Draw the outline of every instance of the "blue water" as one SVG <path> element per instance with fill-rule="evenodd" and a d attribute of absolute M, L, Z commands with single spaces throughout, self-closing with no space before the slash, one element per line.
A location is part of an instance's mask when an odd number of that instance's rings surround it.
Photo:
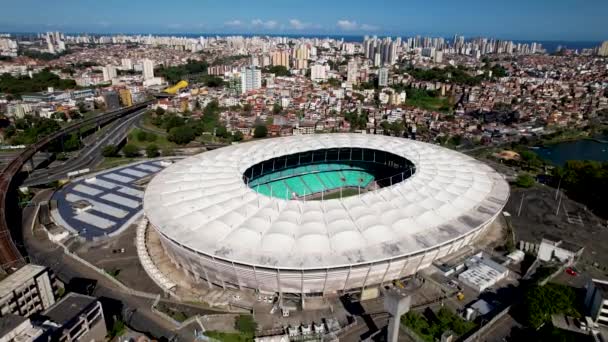
<path fill-rule="evenodd" d="M 541 158 L 551 161 L 555 165 L 563 166 L 567 160 L 583 160 L 608 161 L 608 143 L 602 143 L 594 140 L 585 139 L 581 140 L 566 142 L 550 145 L 534 150 Z M 602 140 L 606 140 L 607 137 L 603 137 Z"/>

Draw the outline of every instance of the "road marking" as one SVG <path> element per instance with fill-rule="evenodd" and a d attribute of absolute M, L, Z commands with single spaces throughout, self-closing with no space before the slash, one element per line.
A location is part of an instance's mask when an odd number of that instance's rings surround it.
<path fill-rule="evenodd" d="M 108 189 L 113 189 L 119 186 L 119 185 L 114 183 L 103 180 L 103 179 L 96 178 L 85 182 L 102 187 Z"/>
<path fill-rule="evenodd" d="M 135 197 L 143 198 L 144 192 L 139 190 L 128 187 L 120 187 L 122 188 L 118 189 L 118 192 Z"/>
<path fill-rule="evenodd" d="M 102 196 L 99 198 L 124 206 L 132 208 L 138 208 L 141 203 L 137 201 L 133 200 L 114 194 L 110 193 Z"/>
<path fill-rule="evenodd" d="M 73 189 L 75 191 L 77 191 L 87 195 L 95 196 L 98 195 L 104 191 L 96 189 L 81 184 L 77 184 Z"/>
<path fill-rule="evenodd" d="M 93 206 L 93 210 L 118 218 L 123 218 L 127 216 L 128 212 L 124 210 L 108 205 L 98 202 L 88 198 L 73 194 L 67 194 L 65 199 L 69 202 L 75 202 L 80 200 L 85 201 L 89 203 Z"/>
<path fill-rule="evenodd" d="M 135 167 L 135 168 L 152 172 L 157 172 L 161 169 L 160 168 L 150 165 L 145 164 L 141 164 L 136 166 Z"/>
<path fill-rule="evenodd" d="M 93 226 L 103 229 L 107 229 L 114 226 L 115 222 L 98 216 L 87 212 L 82 212 L 75 216 L 74 215 L 74 219 L 78 220 Z"/>
<path fill-rule="evenodd" d="M 109 173 L 111 174 L 104 174 L 102 177 L 117 181 L 123 183 L 129 183 L 134 181 L 134 178 L 123 176 L 113 173 Z"/>
<path fill-rule="evenodd" d="M 128 168 L 129 169 L 123 169 L 118 172 L 123 173 L 128 175 L 133 176 L 134 176 L 138 178 L 142 178 L 148 175 L 148 173 L 147 172 L 143 172 Z"/>

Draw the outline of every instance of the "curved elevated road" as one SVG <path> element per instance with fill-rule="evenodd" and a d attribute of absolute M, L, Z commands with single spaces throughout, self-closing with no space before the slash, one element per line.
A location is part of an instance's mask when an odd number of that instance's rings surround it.
<path fill-rule="evenodd" d="M 130 114 L 121 120 L 113 123 L 109 130 L 105 132 L 100 136 L 96 137 L 95 141 L 84 147 L 80 151 L 75 157 L 71 158 L 60 165 L 47 169 L 43 169 L 33 172 L 23 184 L 26 186 L 33 186 L 43 184 L 47 184 L 51 182 L 66 178 L 68 172 L 78 170 L 96 165 L 102 158 L 100 151 L 106 146 L 111 145 L 116 145 L 126 137 L 132 125 L 143 113 L 141 110 Z"/>
<path fill-rule="evenodd" d="M 0 175 L 0 266 L 5 270 L 25 264 L 25 260 L 20 253 L 11 237 L 7 219 L 6 210 L 7 195 L 14 178 L 20 171 L 23 165 L 39 151 L 52 141 L 64 135 L 90 124 L 102 124 L 135 112 L 144 108 L 154 101 L 147 101 L 140 104 L 92 117 L 66 127 L 42 139 L 36 143 L 29 146 L 25 149 L 9 163 L 5 166 Z"/>

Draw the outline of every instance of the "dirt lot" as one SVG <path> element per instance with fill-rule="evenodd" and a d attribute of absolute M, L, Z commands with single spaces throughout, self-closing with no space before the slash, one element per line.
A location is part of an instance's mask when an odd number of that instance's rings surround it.
<path fill-rule="evenodd" d="M 515 241 L 523 240 L 539 244 L 541 239 L 545 234 L 550 234 L 569 242 L 584 246 L 584 251 L 579 263 L 579 267 L 595 276 L 608 276 L 608 246 L 605 242 L 608 238 L 608 228 L 605 221 L 599 218 L 592 213 L 583 205 L 569 199 L 565 195 L 556 197 L 556 189 L 542 185 L 538 185 L 529 189 L 522 189 L 512 188 L 511 196 L 505 210 L 510 213 L 515 233 Z"/>

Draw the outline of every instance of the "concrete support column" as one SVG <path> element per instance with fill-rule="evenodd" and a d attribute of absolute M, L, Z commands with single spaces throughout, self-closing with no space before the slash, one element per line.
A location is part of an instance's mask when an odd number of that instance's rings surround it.
<path fill-rule="evenodd" d="M 393 289 L 385 292 L 384 295 L 384 309 L 390 314 L 387 337 L 387 342 L 398 342 L 400 323 L 401 316 L 409 311 L 411 304 L 411 297 L 398 291 L 398 290 Z"/>

